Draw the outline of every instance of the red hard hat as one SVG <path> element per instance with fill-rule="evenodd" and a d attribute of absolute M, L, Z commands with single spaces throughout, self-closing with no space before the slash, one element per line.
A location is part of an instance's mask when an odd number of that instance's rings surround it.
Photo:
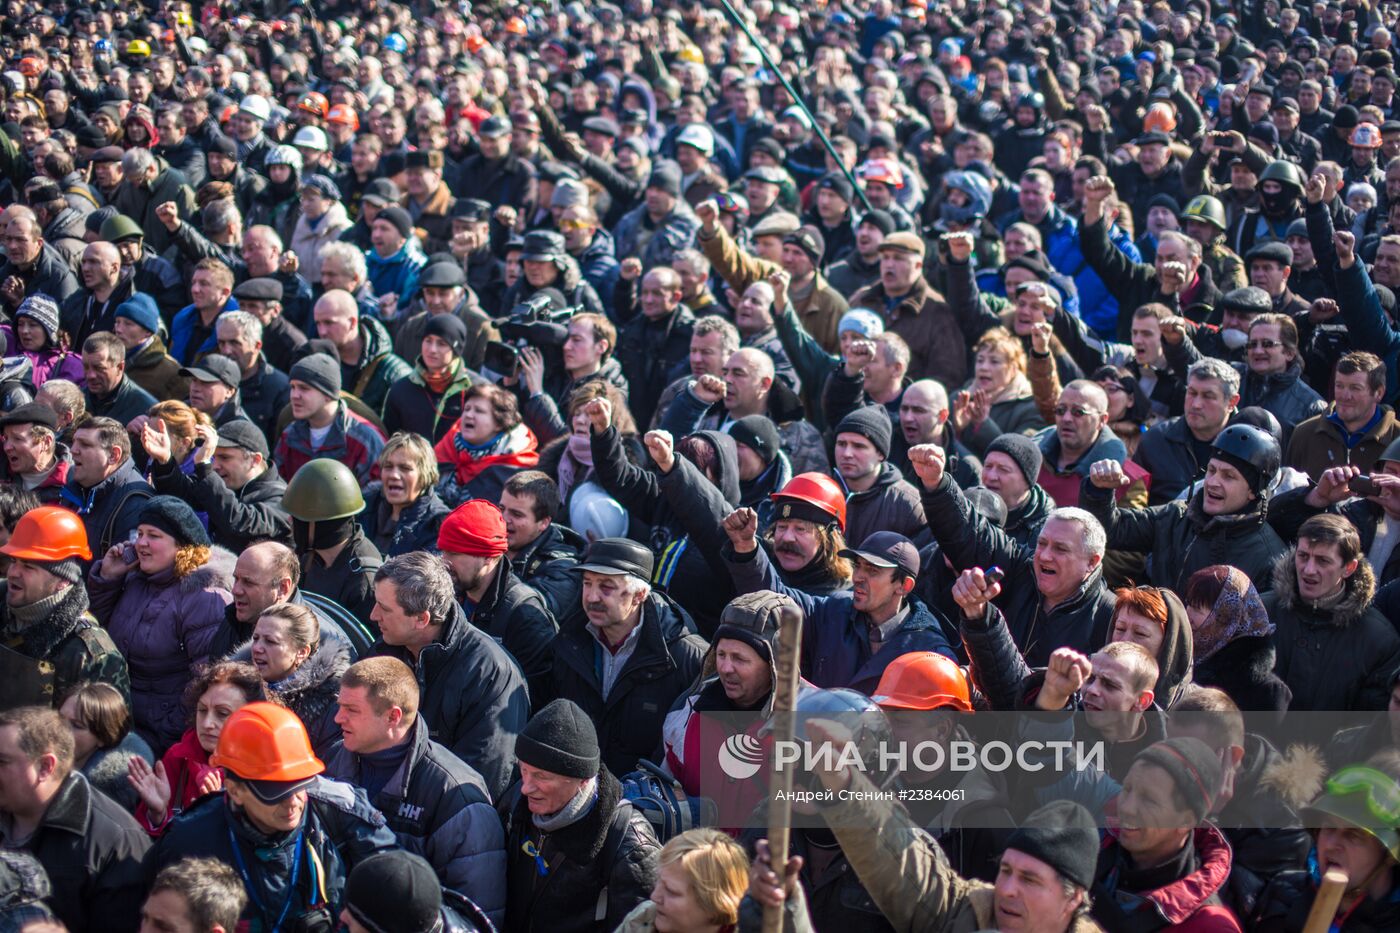
<path fill-rule="evenodd" d="M 44 506 L 29 511 L 19 518 L 7 544 L 0 548 L 0 553 L 15 559 L 40 562 L 54 562 L 76 557 L 87 561 L 92 557 L 83 521 L 74 512 L 55 506 Z"/>
<path fill-rule="evenodd" d="M 972 711 L 970 691 L 966 675 L 955 661 L 935 652 L 921 651 L 907 653 L 898 657 L 887 666 L 871 699 L 880 706 L 887 709 L 929 710 L 940 708 L 952 708 L 964 711 Z"/>
<path fill-rule="evenodd" d="M 319 92 L 311 91 L 301 96 L 297 104 L 298 109 L 322 118 L 327 116 L 329 105 L 327 98 Z"/>
<path fill-rule="evenodd" d="M 327 115 L 328 122 L 349 126 L 358 131 L 360 124 L 358 116 L 354 108 L 344 104 L 337 104 L 329 108 Z"/>
<path fill-rule="evenodd" d="M 801 515 L 784 514 L 785 500 L 789 500 L 786 504 L 790 506 L 794 501 L 812 506 L 833 518 L 844 532 L 846 517 L 846 494 L 837 482 L 827 474 L 814 472 L 795 475 L 778 493 L 771 494 L 770 498 L 778 507 L 774 517 L 778 519 L 789 517 L 806 517 Z"/>

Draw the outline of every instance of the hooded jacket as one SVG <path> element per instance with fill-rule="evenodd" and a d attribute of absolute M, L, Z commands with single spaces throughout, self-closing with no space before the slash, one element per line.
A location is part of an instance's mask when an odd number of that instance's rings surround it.
<path fill-rule="evenodd" d="M 456 604 L 443 624 L 437 639 L 414 658 L 406 649 L 377 640 L 370 654 L 397 657 L 415 670 L 421 692 L 419 712 L 431 729 L 431 737 L 481 773 L 493 800 L 497 800 L 509 785 L 515 762 L 514 741 L 529 717 L 530 702 L 525 681 L 515 661 L 494 639 L 471 624 Z"/>
<path fill-rule="evenodd" d="M 153 489 L 136 469 L 132 460 L 128 458 L 109 476 L 90 489 L 80 486 L 75 476 L 70 475 L 62 490 L 60 504 L 76 512 L 83 520 L 94 561 L 100 561 L 114 543 L 125 540 L 136 527 L 139 514 L 147 499 L 154 495 Z"/>
<path fill-rule="evenodd" d="M 1192 627 L 1181 599 L 1172 590 L 1163 590 L 1159 592 L 1164 598 L 1167 609 L 1167 617 L 1162 642 L 1156 657 L 1159 673 L 1154 689 L 1154 702 L 1165 710 L 1171 710 L 1184 693 L 1191 687 L 1193 678 Z"/>
<path fill-rule="evenodd" d="M 846 528 L 846 539 L 857 548 L 875 531 L 893 531 L 903 535 L 918 544 L 926 538 L 927 524 L 919 492 L 907 481 L 892 463 L 885 461 L 880 464 L 879 473 L 873 486 L 861 492 L 848 492 Z M 836 478 L 845 486 L 844 478 L 837 473 Z"/>
<path fill-rule="evenodd" d="M 120 580 L 108 580 L 100 575 L 101 562 L 94 565 L 87 578 L 94 616 L 106 627 L 119 651 L 126 657 L 131 677 L 132 712 L 135 725 L 155 750 L 165 750 L 184 733 L 187 712 L 182 703 L 182 694 L 196 666 L 207 660 L 212 642 L 223 620 L 225 609 L 232 601 L 231 590 L 235 555 L 216 546 L 207 562 L 179 579 L 172 567 L 151 576 L 134 567 Z"/>
<path fill-rule="evenodd" d="M 1293 548 L 1281 555 L 1274 568 L 1274 590 L 1264 597 L 1264 605 L 1276 627 L 1274 642 L 1277 656 L 1275 672 L 1293 692 L 1291 710 L 1385 710 L 1389 696 L 1391 676 L 1400 665 L 1400 633 L 1372 604 L 1376 577 L 1364 558 L 1344 584 L 1340 600 L 1331 606 L 1305 603 L 1298 592 Z"/>
<path fill-rule="evenodd" d="M 397 252 L 388 257 L 381 257 L 376 250 L 370 249 L 366 254 L 369 279 L 375 295 L 382 296 L 392 293 L 397 295 L 400 306 L 406 307 L 417 295 L 419 275 L 428 260 L 415 240 L 408 240 Z"/>
<path fill-rule="evenodd" d="M 553 643 L 553 661 L 548 698 L 567 698 L 578 704 L 594 722 L 605 768 L 624 774 L 634 770 L 639 760 L 652 758 L 660 745 L 665 717 L 677 700 L 696 682 L 708 645 L 698 634 L 688 613 L 669 597 L 654 589 L 643 602 L 634 648 L 605 698 L 603 694 L 598 654 L 605 650 L 597 639 L 581 604 L 561 619 L 559 634 Z"/>
<path fill-rule="evenodd" d="M 54 248 L 71 268 L 77 268 L 87 244 L 83 237 L 86 231 L 85 215 L 70 206 L 64 208 L 55 215 L 42 230 L 42 237 L 44 242 Z"/>
<path fill-rule="evenodd" d="M 481 775 L 443 746 L 430 740 L 427 724 L 418 715 L 406 740 L 409 749 L 400 766 L 370 802 L 383 816 L 403 848 L 428 860 L 443 886 L 468 893 L 496 925 L 502 922 L 505 903 L 506 856 L 502 826 Z M 326 776 L 361 787 L 361 757 L 339 744 L 326 758 Z"/>
<path fill-rule="evenodd" d="M 1241 927 L 1234 915 L 1221 901 L 1220 895 L 1228 880 L 1232 865 L 1231 848 L 1219 829 L 1208 823 L 1195 828 L 1189 843 L 1194 849 L 1190 873 L 1156 889 L 1141 891 L 1125 891 L 1117 881 L 1130 859 L 1112 830 L 1105 836 L 1099 857 L 1095 883 L 1090 891 L 1093 901 L 1092 916 L 1110 933 L 1169 929 L 1189 933 L 1240 933 Z"/>
<path fill-rule="evenodd" d="M 319 757 L 328 755 L 340 740 L 341 730 L 334 720 L 339 708 L 337 700 L 341 677 L 353 661 L 350 644 L 339 631 L 322 631 L 318 644 L 307 659 L 280 681 L 268 683 L 268 689 L 277 701 L 295 713 L 306 727 L 313 749 Z M 233 651 L 229 660 L 252 663 L 252 643 L 248 642 Z"/>
<path fill-rule="evenodd" d="M 342 233 L 353 224 L 341 202 L 335 200 L 318 221 L 313 221 L 303 212 L 298 213 L 288 248 L 297 255 L 299 272 L 310 281 L 320 282 L 321 250 L 328 243 L 336 242 Z"/>
<path fill-rule="evenodd" d="M 383 325 L 373 318 L 360 318 L 359 333 L 362 345 L 358 361 L 354 365 L 341 362 L 342 384 L 346 390 L 360 398 L 374 412 L 382 414 L 390 386 L 414 372 L 410 365 L 393 353 L 390 338 Z"/>
<path fill-rule="evenodd" d="M 511 562 L 518 579 L 539 592 L 551 614 L 557 619 L 563 617 L 577 602 L 581 587 L 581 577 L 572 571 L 587 543 L 582 536 L 568 527 L 552 521 L 538 537 L 516 555 Z"/>
<path fill-rule="evenodd" d="M 1256 499 L 1242 511 L 1226 515 L 1207 515 L 1204 510 L 1204 490 L 1198 490 L 1188 502 L 1179 500 L 1145 509 L 1121 509 L 1111 491 L 1097 488 L 1087 477 L 1082 484 L 1079 504 L 1101 522 L 1106 532 L 1108 549 L 1148 553 L 1148 583 L 1184 593 L 1186 583 L 1194 572 L 1213 565 L 1231 565 L 1245 572 L 1261 590 L 1267 587 L 1275 560 L 1287 549 L 1284 543 L 1266 521 L 1268 501 Z"/>
<path fill-rule="evenodd" d="M 168 353 L 166 345 L 158 334 L 153 336 L 134 353 L 129 353 L 126 362 L 126 376 L 157 399 L 185 399 L 187 394 L 188 380 L 179 374 L 182 365 Z"/>
<path fill-rule="evenodd" d="M 622 217 L 613 229 L 616 256 L 623 258 L 639 257 L 645 269 L 670 264 L 678 252 L 694 246 L 700 227 L 698 219 L 683 198 L 677 198 L 675 208 L 658 222 L 651 221 L 645 203 L 641 203 Z"/>
<path fill-rule="evenodd" d="M 312 448 L 309 422 L 295 419 L 280 436 L 273 454 L 273 460 L 281 477 L 288 482 L 303 465 L 311 460 L 324 457 L 338 460 L 351 468 L 363 487 L 378 476 L 378 460 L 385 442 L 382 432 L 368 420 L 358 415 L 342 401 L 322 447 Z"/>

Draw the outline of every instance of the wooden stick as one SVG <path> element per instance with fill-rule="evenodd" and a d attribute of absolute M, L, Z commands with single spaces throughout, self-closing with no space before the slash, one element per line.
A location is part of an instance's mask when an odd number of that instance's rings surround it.
<path fill-rule="evenodd" d="M 1335 916 L 1341 898 L 1348 882 L 1348 877 L 1342 870 L 1333 868 L 1327 871 L 1316 894 L 1302 933 L 1327 933 Z"/>
<path fill-rule="evenodd" d="M 797 701 L 803 616 L 798 608 L 790 606 L 782 609 L 775 664 L 777 676 L 774 699 L 772 735 L 775 749 L 780 742 L 792 742 L 795 730 L 794 711 Z M 790 837 L 791 809 L 794 769 L 780 765 L 775 754 L 770 785 L 774 794 L 769 810 L 767 835 L 772 866 L 781 884 L 785 878 Z M 764 906 L 763 933 L 780 933 L 783 927 L 782 907 Z"/>

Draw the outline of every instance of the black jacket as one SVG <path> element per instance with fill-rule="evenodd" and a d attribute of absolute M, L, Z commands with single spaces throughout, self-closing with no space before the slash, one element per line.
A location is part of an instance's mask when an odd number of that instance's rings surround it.
<path fill-rule="evenodd" d="M 24 293 L 26 297 L 38 294 L 46 295 L 61 305 L 72 295 L 79 291 L 80 285 L 71 269 L 58 251 L 44 242 L 34 264 L 27 269 L 22 270 L 14 263 L 7 260 L 0 267 L 0 282 L 11 276 L 19 277 L 24 286 Z"/>
<path fill-rule="evenodd" d="M 61 505 L 76 511 L 83 520 L 94 561 L 100 560 L 114 543 L 126 541 L 128 534 L 136 528 L 138 516 L 146 501 L 155 494 L 153 489 L 137 471 L 133 462 L 128 457 L 115 472 L 90 489 L 82 488 L 74 477 L 70 477 L 63 489 Z"/>
<path fill-rule="evenodd" d="M 639 759 L 652 757 L 661 744 L 662 724 L 675 701 L 689 690 L 700 672 L 708 645 L 696 634 L 688 613 L 669 598 L 653 590 L 643 604 L 640 632 L 633 651 L 606 698 L 603 694 L 597 653 L 604 650 L 597 640 L 581 605 L 561 620 L 560 631 L 554 642 L 550 698 L 567 698 L 578 704 L 595 723 L 605 767 L 621 775 L 634 770 Z"/>
<path fill-rule="evenodd" d="M 1145 509 L 1120 509 L 1112 492 L 1095 486 L 1087 477 L 1081 484 L 1080 505 L 1100 521 L 1106 531 L 1108 549 L 1148 553 L 1148 583 L 1180 592 L 1195 571 L 1214 565 L 1232 565 L 1242 570 L 1262 593 L 1270 587 L 1274 562 L 1287 547 L 1266 521 L 1267 502 L 1259 499 L 1242 513 L 1208 516 L 1203 509 L 1204 491 L 1199 489 L 1189 502 L 1178 500 Z"/>
<path fill-rule="evenodd" d="M 80 583 L 68 587 L 64 596 L 41 623 L 22 626 L 11 622 L 8 603 L 0 601 L 0 708 L 9 709 L 26 705 L 55 705 L 75 687 L 84 682 L 105 682 L 117 688 L 125 699 L 130 700 L 130 682 L 126 659 L 116 647 L 107 631 L 91 616 L 86 588 Z M 0 582 L 0 600 L 6 595 L 7 585 Z"/>
<path fill-rule="evenodd" d="M 506 933 L 612 933 L 630 911 L 649 896 L 659 872 L 659 846 L 649 820 L 622 796 L 619 782 L 605 767 L 599 772 L 597 802 L 578 822 L 549 834 L 536 829 L 518 783 L 499 807 L 506 831 L 507 877 Z M 542 876 L 535 858 L 526 852 L 527 847 L 538 852 L 548 868 Z"/>
<path fill-rule="evenodd" d="M 302 570 L 301 588 L 305 591 L 333 600 L 365 624 L 370 624 L 370 614 L 375 604 L 373 586 L 374 575 L 383 564 L 382 556 L 357 524 L 354 528 L 351 537 L 330 566 L 325 566 L 313 550 L 300 555 Z"/>
<path fill-rule="evenodd" d="M 264 355 L 260 355 L 253 372 L 241 380 L 239 391 L 242 406 L 248 417 L 268 438 L 270 448 L 274 446 L 277 439 L 275 428 L 279 414 L 284 406 L 290 401 L 289 377 L 270 363 Z"/>
<path fill-rule="evenodd" d="M 211 538 L 237 554 L 256 541 L 267 539 L 290 545 L 292 541 L 291 520 L 281 503 L 287 485 L 272 466 L 237 490 L 231 490 L 208 462 L 196 464 L 193 474 L 185 474 L 172 457 L 164 463 L 152 463 L 151 473 L 156 493 L 178 497 L 189 502 L 196 511 L 207 513 Z"/>
<path fill-rule="evenodd" d="M 1346 584 L 1342 601 L 1329 609 L 1305 605 L 1298 594 L 1292 549 L 1279 559 L 1275 572 L 1273 591 L 1264 596 L 1264 604 L 1275 627 L 1274 639 L 1277 655 L 1275 671 L 1293 692 L 1291 710 L 1386 710 L 1391 679 L 1400 663 L 1400 633 L 1372 604 L 1376 581 L 1368 562 L 1363 559 Z"/>
<path fill-rule="evenodd" d="M 70 773 L 49 805 L 36 832 L 22 848 L 34 855 L 47 871 L 52 889 L 49 905 L 72 933 L 137 930 L 140 924 L 139 912 L 146 892 L 141 863 L 151 845 L 149 837 L 134 818 L 111 799 L 93 788 L 81 773 Z"/>
<path fill-rule="evenodd" d="M 530 704 L 525 681 L 515 661 L 495 640 L 469 623 L 459 606 L 454 605 L 452 615 L 444 622 L 438 640 L 422 650 L 416 660 L 406 649 L 377 641 L 371 653 L 399 658 L 415 670 L 421 691 L 419 711 L 429 726 L 431 737 L 452 751 L 481 774 L 493 799 L 498 801 L 510 783 L 514 765 L 514 743 L 529 717 Z"/>
<path fill-rule="evenodd" d="M 661 394 L 668 385 L 688 371 L 689 346 L 695 318 L 687 308 L 679 305 L 674 312 L 663 320 L 652 320 L 639 313 L 619 327 L 618 347 L 615 356 L 629 385 L 629 407 L 639 425 L 650 424 Z M 632 283 L 620 281 L 617 289 L 630 288 Z"/>
<path fill-rule="evenodd" d="M 561 618 L 578 603 L 582 578 L 572 570 L 587 543 L 582 536 L 568 527 L 553 521 L 536 540 L 517 554 L 511 563 L 515 573 L 522 582 L 539 592 L 547 608 L 556 619 Z"/>
<path fill-rule="evenodd" d="M 147 884 L 165 866 L 186 857 L 212 857 L 232 867 L 244 865 L 244 887 L 257 893 L 257 899 L 249 898 L 241 920 L 261 924 L 260 929 L 272 930 L 277 911 L 284 900 L 293 857 L 297 854 L 294 833 L 271 838 L 253 827 L 234 807 L 223 792 L 207 796 L 180 815 L 148 853 L 144 865 Z M 308 789 L 302 837 L 317 859 L 326 899 L 334 912 L 343 900 L 345 883 L 351 870 L 369 856 L 398 847 L 397 843 L 383 816 L 370 805 L 363 791 L 343 783 L 318 778 Z M 288 913 L 289 920 L 307 914 L 310 885 L 298 883 L 298 894 Z M 258 906 L 268 905 L 268 916 Z"/>
<path fill-rule="evenodd" d="M 1194 438 L 1183 416 L 1177 416 L 1155 425 L 1144 434 L 1132 459 L 1151 474 L 1149 505 L 1159 505 L 1172 501 L 1178 494 L 1204 475 L 1206 463 L 1197 461 Z"/>
<path fill-rule="evenodd" d="M 86 409 L 89 414 L 99 417 L 109 417 L 125 425 L 139 415 L 143 415 L 158 401 L 124 374 L 122 379 L 112 393 L 101 398 L 95 397 L 90 389 L 85 390 Z"/>
<path fill-rule="evenodd" d="M 1273 641 L 1267 636 L 1244 636 L 1230 642 L 1208 658 L 1196 662 L 1193 669 L 1193 682 L 1200 686 L 1217 688 L 1225 691 L 1242 711 L 1259 713 L 1274 712 L 1281 714 L 1288 709 L 1292 699 L 1292 691 L 1275 673 L 1276 653 Z"/>
<path fill-rule="evenodd" d="M 468 609 L 469 618 L 473 625 L 490 635 L 513 657 L 525 675 L 532 696 L 542 696 L 547 690 L 552 659 L 551 646 L 558 630 L 556 622 L 539 593 L 519 580 L 514 573 L 509 562 L 503 560 L 498 566 L 494 581 L 478 603 Z"/>
<path fill-rule="evenodd" d="M 385 558 L 420 550 L 436 551 L 438 534 L 443 520 L 451 511 L 435 490 L 431 487 L 402 512 L 397 523 L 391 523 L 391 506 L 383 500 L 382 484 L 376 481 L 365 488 L 365 507 L 357 519 L 365 535 Z"/>
<path fill-rule="evenodd" d="M 1353 498 L 1326 509 L 1316 509 L 1307 504 L 1306 497 L 1313 488 L 1312 484 L 1283 493 L 1270 503 L 1270 523 L 1284 540 L 1294 540 L 1302 523 L 1314 515 L 1326 513 L 1338 514 L 1347 519 L 1359 531 L 1362 555 L 1368 554 L 1374 543 L 1379 524 L 1384 514 L 1381 508 L 1367 499 Z M 1382 567 L 1372 567 L 1377 576 L 1377 586 L 1382 587 L 1400 578 L 1400 548 L 1394 548 Z"/>
<path fill-rule="evenodd" d="M 1311 879 L 1309 869 L 1282 872 L 1272 880 L 1259 899 L 1254 918 L 1248 928 L 1255 933 L 1302 933 L 1319 886 Z M 1392 866 L 1393 878 L 1392 896 L 1378 902 L 1368 898 L 1349 912 L 1344 928 L 1345 933 L 1388 933 L 1400 928 L 1400 900 L 1394 896 L 1395 889 L 1400 888 L 1400 876 Z"/>
<path fill-rule="evenodd" d="M 1327 403 L 1312 387 L 1302 380 L 1302 364 L 1295 360 L 1285 372 L 1261 376 L 1248 369 L 1244 364 L 1234 364 L 1241 375 L 1239 408 L 1256 406 L 1264 408 L 1275 416 L 1283 427 L 1285 448 L 1293 427 L 1312 416 L 1327 412 Z"/>

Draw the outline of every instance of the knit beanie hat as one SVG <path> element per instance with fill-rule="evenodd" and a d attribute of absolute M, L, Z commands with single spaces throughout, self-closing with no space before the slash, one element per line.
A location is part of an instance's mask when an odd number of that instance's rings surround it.
<path fill-rule="evenodd" d="M 1005 846 L 1045 862 L 1064 878 L 1084 888 L 1092 887 L 1100 845 L 1099 832 L 1090 813 L 1081 805 L 1072 801 L 1058 800 L 1041 807 L 1029 815 L 1021 826 L 1010 835 Z"/>
<path fill-rule="evenodd" d="M 318 352 L 310 354 L 294 364 L 289 373 L 289 379 L 303 382 L 333 399 L 338 398 L 342 387 L 340 367 L 339 362 L 328 354 Z"/>
<path fill-rule="evenodd" d="M 457 508 L 444 519 L 439 531 L 437 545 L 439 550 L 446 553 L 459 553 L 482 557 L 495 557 L 505 554 L 508 548 L 507 533 L 502 513 L 497 505 L 485 499 L 471 499 Z"/>
<path fill-rule="evenodd" d="M 1133 761 L 1150 763 L 1169 773 L 1181 796 L 1199 820 L 1204 818 L 1211 810 L 1222 781 L 1221 765 L 1214 751 L 1201 740 L 1194 737 L 1186 736 L 1167 739 L 1156 743 L 1139 754 Z"/>
<path fill-rule="evenodd" d="M 1029 486 L 1034 486 L 1037 482 L 1043 459 L 1042 452 L 1034 440 L 1027 436 L 1019 434 L 1006 433 L 999 436 L 988 445 L 986 453 L 1000 452 L 1012 459 L 1021 471 Z"/>
<path fill-rule="evenodd" d="M 153 334 L 160 330 L 161 322 L 159 311 L 153 299 L 145 293 L 137 292 L 118 306 L 114 313 L 114 317 L 127 319 Z"/>
<path fill-rule="evenodd" d="M 179 546 L 209 546 L 210 542 L 206 530 L 189 504 L 177 497 L 165 495 L 149 498 L 138 515 L 138 523 L 152 526 L 171 536 Z"/>
<path fill-rule="evenodd" d="M 771 464 L 778 454 L 781 448 L 780 438 L 777 430 L 771 419 L 763 415 L 751 415 L 740 419 L 730 426 L 729 433 L 736 443 L 742 444 L 751 449 L 760 456 L 765 464 Z"/>
<path fill-rule="evenodd" d="M 404 208 L 396 205 L 382 209 L 374 220 L 384 220 L 394 226 L 401 236 L 405 239 L 412 237 L 413 229 L 411 216 Z"/>
<path fill-rule="evenodd" d="M 57 344 L 57 334 L 59 327 L 59 308 L 53 299 L 43 294 L 34 294 L 25 298 L 16 311 L 16 318 L 28 317 L 40 325 L 47 335 L 49 346 Z"/>
<path fill-rule="evenodd" d="M 668 161 L 663 161 L 656 164 L 647 182 L 647 188 L 655 188 L 676 197 L 681 195 L 682 172 L 676 163 Z"/>
<path fill-rule="evenodd" d="M 556 184 L 550 199 L 550 207 L 566 208 L 581 205 L 587 205 L 589 201 L 589 193 L 587 188 L 582 182 L 572 179 L 563 179 Z"/>
<path fill-rule="evenodd" d="M 345 908 L 361 926 L 376 933 L 414 933 L 438 929 L 442 904 L 441 884 L 433 868 L 423 857 L 401 850 L 376 853 L 362 861 L 349 873 L 344 892 Z"/>
<path fill-rule="evenodd" d="M 555 699 L 533 716 L 516 739 L 516 754 L 520 762 L 551 773 L 584 780 L 598 775 L 601 764 L 601 754 L 593 722 L 577 704 L 567 699 Z"/>
<path fill-rule="evenodd" d="M 864 437 L 872 443 L 884 458 L 888 458 L 892 436 L 892 424 L 889 415 L 882 406 L 865 406 L 850 413 L 838 424 L 835 432 L 838 436 L 843 433 L 853 433 Z"/>
<path fill-rule="evenodd" d="M 468 342 L 469 336 L 466 324 L 453 313 L 431 315 L 424 328 L 424 337 L 435 336 L 439 338 L 450 345 L 457 356 L 462 357 Z"/>
<path fill-rule="evenodd" d="M 871 310 L 857 307 L 851 309 L 844 313 L 838 324 L 838 334 L 847 331 L 853 331 L 861 334 L 864 338 L 872 340 L 879 338 L 885 332 L 884 323 L 880 316 Z"/>

